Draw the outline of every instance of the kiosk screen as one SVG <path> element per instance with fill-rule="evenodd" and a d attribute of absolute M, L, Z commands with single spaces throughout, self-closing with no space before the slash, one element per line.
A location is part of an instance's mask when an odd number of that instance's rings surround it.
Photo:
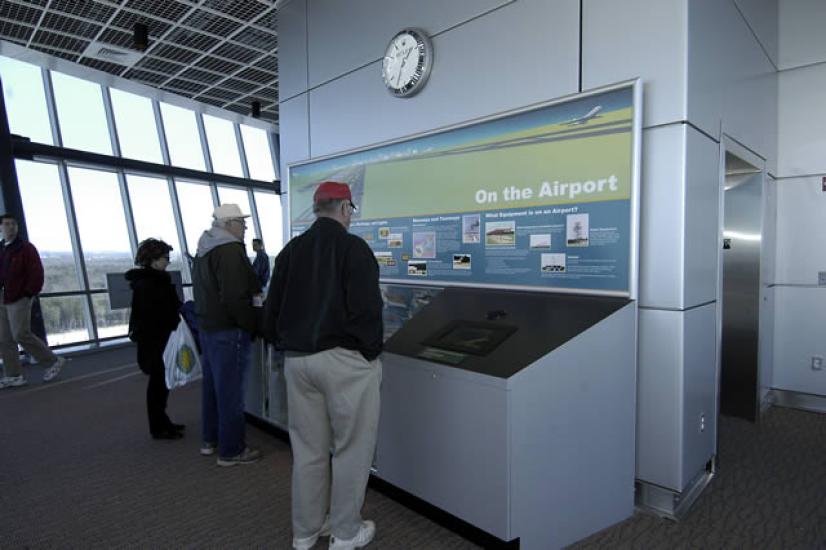
<path fill-rule="evenodd" d="M 493 323 L 456 320 L 450 322 L 424 341 L 422 345 L 479 356 L 486 356 L 499 346 L 506 339 L 517 330 L 514 326 Z"/>

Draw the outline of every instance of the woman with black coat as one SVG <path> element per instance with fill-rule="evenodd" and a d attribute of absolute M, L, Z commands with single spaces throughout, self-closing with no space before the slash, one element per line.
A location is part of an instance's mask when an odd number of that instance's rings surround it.
<path fill-rule="evenodd" d="M 166 271 L 172 247 L 163 241 L 151 238 L 140 242 L 134 263 L 140 268 L 129 270 L 125 276 L 133 290 L 129 330 L 129 338 L 137 344 L 137 361 L 140 368 L 149 378 L 146 397 L 150 432 L 154 439 L 179 439 L 183 437 L 184 425 L 172 423 L 166 412 L 169 391 L 166 386 L 163 353 L 170 335 L 178 326 L 181 302 L 169 275 Z"/>

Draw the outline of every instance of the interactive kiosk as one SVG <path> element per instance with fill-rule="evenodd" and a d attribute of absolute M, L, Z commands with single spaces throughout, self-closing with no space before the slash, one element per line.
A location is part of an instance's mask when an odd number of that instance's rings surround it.
<path fill-rule="evenodd" d="M 289 167 L 291 233 L 296 236 L 313 222 L 310 200 L 316 184 L 327 179 L 348 182 L 360 208 L 350 230 L 364 238 L 373 249 L 381 270 L 386 343 L 383 357 L 382 405 L 374 475 L 506 542 L 518 540 L 522 549 L 547 549 L 565 546 L 632 515 L 634 502 L 637 317 L 636 295 L 640 110 L 640 84 L 631 82 L 481 120 L 430 134 Z M 271 350 L 258 349 L 268 357 L 250 385 L 249 411 L 285 428 L 283 368 Z"/>

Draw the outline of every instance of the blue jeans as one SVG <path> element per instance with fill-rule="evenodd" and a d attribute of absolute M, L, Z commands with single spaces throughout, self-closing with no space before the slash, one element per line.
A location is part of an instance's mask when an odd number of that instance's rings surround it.
<path fill-rule="evenodd" d="M 240 329 L 216 331 L 200 330 L 200 339 L 202 350 L 203 381 L 202 388 L 202 418 L 203 442 L 217 444 L 219 456 L 226 458 L 233 457 L 241 453 L 245 447 L 245 429 L 244 400 L 247 375 L 249 371 L 251 341 L 250 334 Z"/>

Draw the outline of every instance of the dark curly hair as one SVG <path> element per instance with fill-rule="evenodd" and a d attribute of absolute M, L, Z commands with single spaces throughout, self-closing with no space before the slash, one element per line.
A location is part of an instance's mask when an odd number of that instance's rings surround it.
<path fill-rule="evenodd" d="M 164 256 L 167 256 L 173 247 L 161 240 L 153 238 L 148 238 L 139 244 L 134 264 L 143 267 L 150 267 L 152 262 Z"/>

